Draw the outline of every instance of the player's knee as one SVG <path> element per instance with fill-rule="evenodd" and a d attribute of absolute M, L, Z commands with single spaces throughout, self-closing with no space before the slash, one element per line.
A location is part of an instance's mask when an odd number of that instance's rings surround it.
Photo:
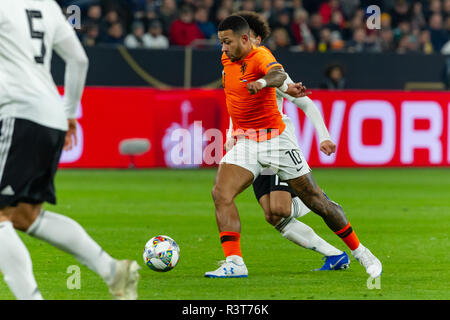
<path fill-rule="evenodd" d="M 269 212 L 267 213 L 265 213 L 265 220 L 270 224 L 274 226 L 275 226 L 279 223 L 282 218 L 282 217 L 274 215 Z"/>
<path fill-rule="evenodd" d="M 271 203 L 270 206 L 272 216 L 273 215 L 279 217 L 289 217 L 291 213 L 291 207 L 290 203 L 278 202 Z"/>
<path fill-rule="evenodd" d="M 220 205 L 229 204 L 233 202 L 233 198 L 230 192 L 228 192 L 219 186 L 215 185 L 212 190 L 211 194 L 214 202 L 216 206 Z"/>
<path fill-rule="evenodd" d="M 32 205 L 18 205 L 13 212 L 11 216 L 11 221 L 13 224 L 14 228 L 19 230 L 24 231 L 28 230 L 29 228 L 37 218 L 41 211 L 41 207 Z"/>
<path fill-rule="evenodd" d="M 212 188 L 211 193 L 211 195 L 213 199 L 214 203 L 215 202 L 219 199 L 220 195 L 220 191 L 218 187 L 216 185 Z"/>

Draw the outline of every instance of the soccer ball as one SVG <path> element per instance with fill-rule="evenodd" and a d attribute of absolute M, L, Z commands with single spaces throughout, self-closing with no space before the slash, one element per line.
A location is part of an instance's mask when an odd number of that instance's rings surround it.
<path fill-rule="evenodd" d="M 179 247 L 175 241 L 171 238 L 167 236 L 163 235 L 159 235 L 152 238 L 147 242 L 144 248 L 143 257 L 144 261 L 149 268 L 155 271 L 161 272 L 165 272 L 169 271 L 175 267 L 179 259 L 180 251 Z"/>

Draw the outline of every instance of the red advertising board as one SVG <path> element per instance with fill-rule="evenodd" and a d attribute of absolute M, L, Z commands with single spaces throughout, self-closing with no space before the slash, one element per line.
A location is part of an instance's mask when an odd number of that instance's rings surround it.
<path fill-rule="evenodd" d="M 133 158 L 137 168 L 166 167 L 195 167 L 217 165 L 223 153 L 224 137 L 229 121 L 222 90 L 159 90 L 143 88 L 102 88 L 92 87 L 85 90 L 78 114 L 79 122 L 79 144 L 73 151 L 63 153 L 60 167 L 97 168 L 127 168 L 130 163 L 130 157 L 119 153 L 119 145 L 123 140 L 135 138 L 146 139 L 152 144 L 149 151 Z M 298 107 L 285 101 L 285 111 L 292 120 L 300 146 L 310 166 L 316 167 L 391 166 L 450 166 L 450 92 L 350 91 L 327 91 L 313 90 L 311 97 L 323 114 L 332 139 L 337 145 L 337 153 L 329 157 L 319 152 L 317 137 L 313 126 Z"/>

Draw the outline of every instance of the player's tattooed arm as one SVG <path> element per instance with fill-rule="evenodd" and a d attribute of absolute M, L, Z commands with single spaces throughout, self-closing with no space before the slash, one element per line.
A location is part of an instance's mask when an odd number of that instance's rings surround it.
<path fill-rule="evenodd" d="M 287 75 L 282 68 L 283 67 L 273 67 L 273 68 L 269 70 L 268 74 L 261 79 L 263 79 L 267 82 L 266 86 L 269 87 L 278 87 L 282 86 L 287 77 Z"/>
<path fill-rule="evenodd" d="M 280 87 L 284 82 L 287 77 L 286 73 L 284 71 L 281 67 L 272 67 L 274 68 L 270 69 L 266 76 L 254 82 L 247 83 L 247 87 L 250 94 L 255 94 L 265 87 Z"/>

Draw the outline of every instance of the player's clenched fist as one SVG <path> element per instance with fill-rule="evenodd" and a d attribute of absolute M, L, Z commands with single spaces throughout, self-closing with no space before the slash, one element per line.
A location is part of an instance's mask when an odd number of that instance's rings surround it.
<path fill-rule="evenodd" d="M 336 151 L 336 146 L 333 142 L 329 140 L 326 140 L 320 143 L 320 150 L 324 153 L 329 156 L 330 155 Z"/>
<path fill-rule="evenodd" d="M 256 82 L 251 82 L 247 84 L 247 88 L 250 94 L 255 94 L 260 91 L 263 87 L 263 84 L 261 82 L 255 81 Z"/>

